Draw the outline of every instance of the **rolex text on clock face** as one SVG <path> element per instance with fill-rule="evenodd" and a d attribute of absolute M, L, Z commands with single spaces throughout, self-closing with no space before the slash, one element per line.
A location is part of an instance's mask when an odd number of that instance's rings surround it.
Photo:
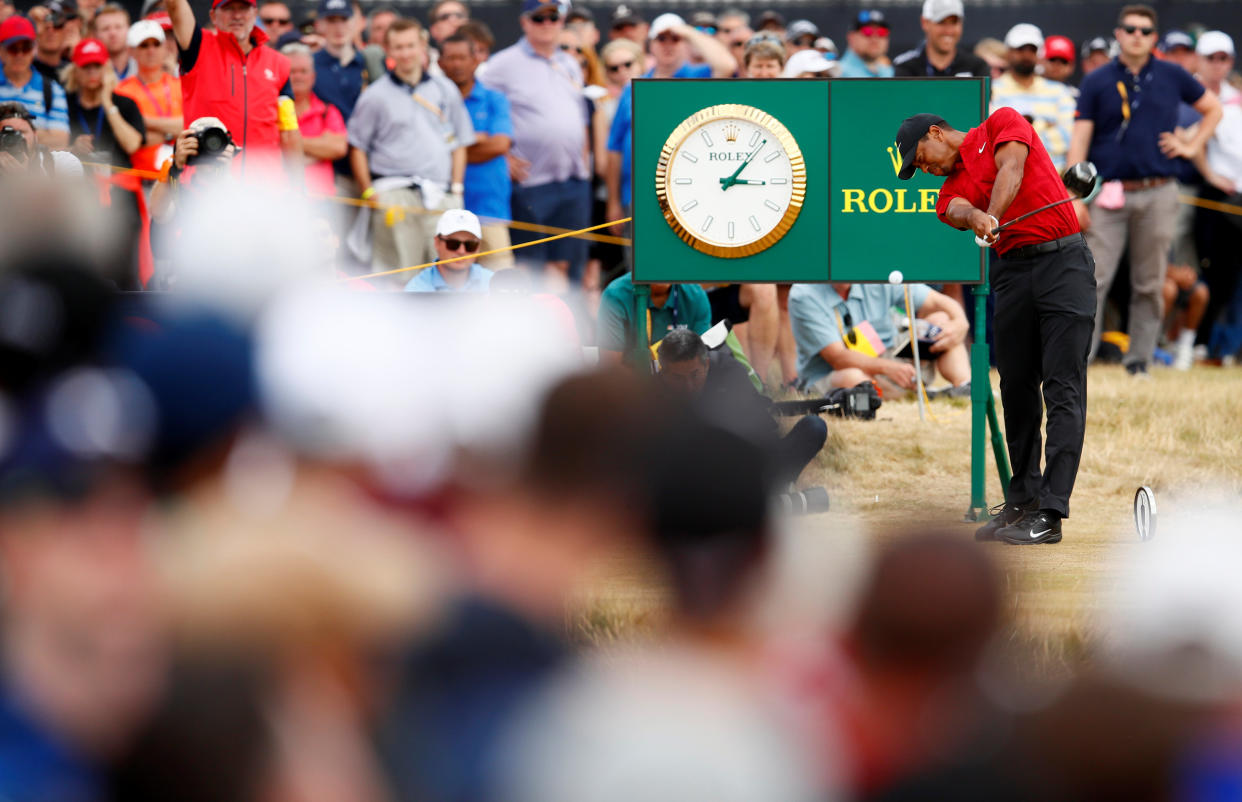
<path fill-rule="evenodd" d="M 790 228 L 800 209 L 805 193 L 805 169 L 800 151 L 785 127 L 769 115 L 752 107 L 733 104 L 705 109 L 681 124 L 665 146 L 657 177 L 657 192 L 666 218 L 677 234 L 698 250 L 724 257 L 746 256 L 771 246 Z"/>

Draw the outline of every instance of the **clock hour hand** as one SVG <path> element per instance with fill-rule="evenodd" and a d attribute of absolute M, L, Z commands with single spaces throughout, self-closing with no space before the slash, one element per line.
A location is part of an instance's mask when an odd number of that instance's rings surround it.
<path fill-rule="evenodd" d="M 730 176 L 720 179 L 722 186 L 722 191 L 727 189 L 735 183 L 740 183 L 736 178 L 766 144 L 767 140 L 763 139 L 755 149 Z"/>

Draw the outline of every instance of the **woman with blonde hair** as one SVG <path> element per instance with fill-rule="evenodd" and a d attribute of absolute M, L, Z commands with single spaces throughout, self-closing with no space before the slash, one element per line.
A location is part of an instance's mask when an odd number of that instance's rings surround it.
<path fill-rule="evenodd" d="M 116 75 L 109 61 L 107 50 L 99 39 L 83 39 L 74 49 L 72 63 L 65 72 L 66 97 L 70 124 L 70 150 L 84 161 L 105 161 L 113 166 L 128 168 L 132 166 L 131 155 L 142 146 L 145 136 L 145 125 L 137 104 L 128 97 L 113 94 L 117 82 Z"/>

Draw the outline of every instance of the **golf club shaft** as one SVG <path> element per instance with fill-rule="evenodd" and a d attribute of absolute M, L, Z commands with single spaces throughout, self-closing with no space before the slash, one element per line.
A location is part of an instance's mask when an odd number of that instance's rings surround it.
<path fill-rule="evenodd" d="M 994 235 L 998 234 L 1011 226 L 1032 216 L 1057 206 L 1077 200 L 1079 199 L 1072 196 L 1067 198 L 1045 205 L 1029 212 L 1023 214 L 1001 225 L 997 228 L 993 229 L 992 234 Z"/>

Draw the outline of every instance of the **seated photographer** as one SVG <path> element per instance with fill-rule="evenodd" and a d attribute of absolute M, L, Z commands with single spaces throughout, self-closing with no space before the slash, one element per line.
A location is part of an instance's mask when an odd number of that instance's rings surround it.
<path fill-rule="evenodd" d="M 888 284 L 794 284 L 789 299 L 790 319 L 798 351 L 800 383 L 810 392 L 824 393 L 833 388 L 853 387 L 864 382 L 877 381 L 886 394 L 915 389 L 916 384 L 913 363 L 903 355 L 909 354 L 908 343 L 901 341 L 892 308 L 905 309 L 903 286 Z M 927 323 L 933 336 L 919 341 L 921 360 L 929 360 L 950 384 L 949 396 L 969 396 L 970 369 L 965 340 L 969 327 L 963 308 L 955 301 L 923 284 L 908 285 L 916 318 Z M 869 343 L 874 356 L 864 350 Z"/>
<path fill-rule="evenodd" d="M 631 273 L 627 272 L 609 283 L 602 294 L 597 321 L 597 344 L 599 351 L 601 364 L 610 365 L 620 362 L 632 366 L 633 353 L 641 325 L 646 327 L 649 345 L 655 346 L 669 333 L 680 328 L 686 328 L 697 334 L 703 333 L 711 326 L 710 305 L 706 292 L 698 284 L 651 284 L 646 315 L 640 320 L 635 319 L 635 289 Z"/>
<path fill-rule="evenodd" d="M 155 222 L 167 223 L 175 213 L 176 199 L 183 185 L 202 180 L 215 181 L 226 177 L 237 149 L 230 134 L 218 118 L 211 117 L 200 117 L 178 135 L 167 181 L 158 182 L 153 188 L 150 199 L 151 217 Z"/>
<path fill-rule="evenodd" d="M 710 350 L 699 335 L 688 329 L 680 328 L 668 333 L 659 344 L 659 380 L 666 389 L 694 400 L 703 407 L 709 417 L 727 424 L 735 431 L 769 447 L 775 479 L 782 485 L 793 483 L 822 447 L 827 439 L 827 424 L 816 415 L 803 416 L 783 438 L 777 438 L 778 428 L 772 414 L 772 402 L 755 389 L 746 370 L 726 348 Z"/>
<path fill-rule="evenodd" d="M 0 175 L 10 175 L 27 173 L 33 169 L 47 175 L 58 175 L 64 177 L 82 177 L 83 169 L 77 157 L 65 151 L 51 151 L 38 144 L 34 117 L 23 104 L 15 101 L 0 102 Z"/>

